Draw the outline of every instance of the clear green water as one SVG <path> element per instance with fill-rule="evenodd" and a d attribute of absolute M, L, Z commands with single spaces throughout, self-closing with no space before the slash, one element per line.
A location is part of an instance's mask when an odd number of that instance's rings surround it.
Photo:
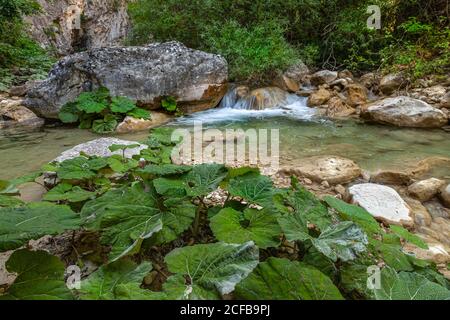
<path fill-rule="evenodd" d="M 239 119 L 232 117 L 228 120 L 214 121 L 208 124 L 204 124 L 204 128 L 240 128 L 245 129 L 276 128 L 280 130 L 280 147 L 281 163 L 287 165 L 296 165 L 302 158 L 315 155 L 339 155 L 354 160 L 363 168 L 370 171 L 374 171 L 378 169 L 402 169 L 428 157 L 435 156 L 450 157 L 450 134 L 442 130 L 420 130 L 371 125 L 358 123 L 354 121 L 334 122 L 322 120 L 306 120 L 278 115 L 268 117 L 264 116 Z M 0 179 L 10 179 L 40 168 L 44 164 L 58 156 L 61 152 L 76 145 L 100 137 L 86 130 L 60 127 L 61 128 L 46 128 L 40 131 L 23 133 L 0 132 Z M 146 138 L 147 132 L 134 133 L 136 134 L 115 135 L 120 138 L 140 141 Z M 189 127 L 194 116 L 183 121 L 169 124 L 174 127 Z M 442 177 L 450 178 L 450 168 L 446 167 L 438 170 L 436 174 Z"/>

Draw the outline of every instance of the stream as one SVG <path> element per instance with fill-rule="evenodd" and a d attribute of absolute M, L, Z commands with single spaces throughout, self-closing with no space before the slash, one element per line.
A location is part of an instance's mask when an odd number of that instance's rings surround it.
<path fill-rule="evenodd" d="M 365 170 L 374 171 L 381 169 L 402 169 L 419 161 L 432 156 L 450 157 L 450 133 L 437 129 L 414 129 L 366 124 L 353 120 L 333 121 L 316 116 L 314 110 L 306 106 L 306 99 L 292 96 L 284 107 L 259 111 L 249 110 L 241 105 L 222 105 L 218 108 L 176 119 L 167 125 L 176 128 L 192 128 L 194 121 L 202 121 L 203 128 L 234 129 L 280 129 L 280 145 L 281 165 L 294 165 L 302 158 L 318 155 L 334 155 L 341 156 L 354 160 Z M 87 130 L 62 126 L 60 127 L 48 127 L 34 132 L 0 131 L 0 179 L 11 179 L 38 169 L 44 164 L 52 160 L 62 152 L 78 144 L 100 137 Z M 149 134 L 145 131 L 131 134 L 112 135 L 123 139 L 141 141 Z M 437 177 L 450 179 L 450 167 L 439 169 L 431 174 Z"/>

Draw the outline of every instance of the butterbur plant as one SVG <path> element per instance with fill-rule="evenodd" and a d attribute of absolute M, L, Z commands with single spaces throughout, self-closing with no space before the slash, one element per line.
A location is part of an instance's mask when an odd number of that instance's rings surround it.
<path fill-rule="evenodd" d="M 114 132 L 118 125 L 126 116 L 130 116 L 134 118 L 147 120 L 151 118 L 150 111 L 137 107 L 133 101 L 125 97 L 120 96 L 116 97 L 111 97 L 108 88 L 102 87 L 94 91 L 81 93 L 75 101 L 66 104 L 60 109 L 59 118 L 63 123 L 78 123 L 79 128 L 84 129 L 92 129 L 93 132 L 101 134 Z"/>

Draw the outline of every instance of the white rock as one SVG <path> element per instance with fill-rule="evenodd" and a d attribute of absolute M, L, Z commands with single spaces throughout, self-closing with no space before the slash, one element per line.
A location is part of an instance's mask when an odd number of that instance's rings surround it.
<path fill-rule="evenodd" d="M 365 209 L 376 218 L 385 221 L 389 223 L 402 224 L 410 226 L 413 225 L 413 220 L 411 216 L 411 210 L 407 204 L 394 189 L 386 186 L 369 183 L 361 184 L 355 185 L 349 188 L 349 192 L 353 199 L 353 202 Z"/>
<path fill-rule="evenodd" d="M 90 141 L 76 146 L 70 149 L 65 151 L 58 157 L 53 161 L 60 162 L 69 159 L 77 157 L 83 152 L 90 156 L 108 157 L 114 154 L 122 154 L 122 151 L 118 151 L 112 152 L 109 149 L 110 146 L 114 144 L 126 145 L 139 144 L 138 142 L 133 141 L 123 140 L 115 138 L 107 137 L 109 138 L 101 138 Z M 134 155 L 139 154 L 141 150 L 148 148 L 144 145 L 140 145 L 139 147 L 134 148 L 125 150 L 125 157 L 130 158 Z"/>

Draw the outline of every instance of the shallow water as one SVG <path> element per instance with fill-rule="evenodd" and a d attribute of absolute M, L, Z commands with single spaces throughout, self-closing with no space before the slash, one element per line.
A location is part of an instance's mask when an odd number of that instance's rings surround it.
<path fill-rule="evenodd" d="M 364 169 L 372 171 L 379 169 L 402 169 L 427 157 L 438 156 L 450 157 L 450 134 L 442 130 L 395 128 L 395 127 L 364 124 L 353 120 L 343 121 L 332 121 L 318 118 L 314 113 L 314 109 L 307 108 L 304 99 L 298 99 L 285 107 L 280 109 L 259 111 L 225 108 L 214 109 L 178 119 L 168 125 L 172 127 L 192 128 L 194 121 L 202 121 L 204 128 L 234 129 L 280 129 L 280 146 L 281 164 L 288 165 L 298 163 L 303 157 L 318 155 L 339 155 L 354 160 Z M 46 128 L 40 131 L 20 133 L 0 132 L 0 179 L 10 179 L 40 168 L 44 164 L 58 156 L 61 152 L 76 145 L 100 137 L 88 131 L 75 128 L 60 127 L 58 128 Z M 119 138 L 140 141 L 146 139 L 147 131 L 133 134 L 115 135 Z M 450 179 L 450 168 L 446 167 L 437 170 L 436 175 Z"/>

